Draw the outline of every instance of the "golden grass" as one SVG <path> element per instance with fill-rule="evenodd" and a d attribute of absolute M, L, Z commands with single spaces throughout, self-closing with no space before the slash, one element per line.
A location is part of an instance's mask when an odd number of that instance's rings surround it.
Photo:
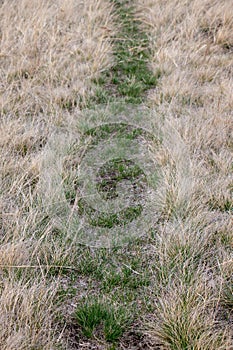
<path fill-rule="evenodd" d="M 5 113 L 28 115 L 42 113 L 46 114 L 53 113 L 63 106 L 69 105 L 70 109 L 77 100 L 85 99 L 92 91 L 91 80 L 99 75 L 102 70 L 111 65 L 111 45 L 107 38 L 112 27 L 108 2 L 102 1 L 45 1 L 25 1 L 14 2 L 4 1 L 0 10 L 0 16 L 2 25 L 1 38 L 2 42 L 1 49 L 1 81 L 3 93 L 1 97 L 0 110 Z"/>
<path fill-rule="evenodd" d="M 168 164 L 166 174 L 167 181 L 161 191 L 163 198 L 168 197 L 165 213 L 171 213 L 169 221 L 160 227 L 159 244 L 156 248 L 159 262 L 155 270 L 155 283 L 159 280 L 162 285 L 162 292 L 157 301 L 156 295 L 157 314 L 148 324 L 148 332 L 163 349 L 232 349 L 232 322 L 224 295 L 232 296 L 232 249 L 233 245 L 232 196 L 233 117 L 232 113 L 233 107 L 233 9 L 231 1 L 215 1 L 137 0 L 137 15 L 149 36 L 152 55 L 150 66 L 155 74 L 159 69 L 162 73 L 157 87 L 148 93 L 148 104 L 170 121 L 182 138 L 190 157 L 191 170 L 187 179 L 187 171 L 180 167 L 180 152 L 174 152 L 172 157 L 161 157 L 163 164 Z M 183 195 L 186 210 L 180 211 L 180 200 Z M 184 182 L 190 188 L 185 192 Z M 190 291 L 194 299 L 189 300 Z M 228 293 L 223 292 L 227 285 Z"/>
<path fill-rule="evenodd" d="M 56 308 L 52 303 L 57 290 L 57 284 L 51 283 L 46 279 L 46 269 L 40 265 L 47 266 L 49 257 L 58 260 L 65 250 L 54 246 L 50 225 L 41 226 L 43 215 L 39 202 L 35 208 L 35 187 L 40 174 L 41 152 L 52 129 L 56 126 L 73 119 L 72 110 L 75 106 L 85 105 L 86 100 L 94 93 L 93 79 L 98 77 L 102 71 L 112 65 L 112 46 L 110 38 L 113 28 L 111 6 L 108 1 L 42 0 L 23 0 L 15 1 L 5 0 L 0 3 L 1 42 L 0 60 L 1 64 L 0 105 L 1 122 L 0 131 L 0 177 L 1 181 L 0 204 L 0 229 L 1 235 L 0 258 L 1 272 L 0 295 L 1 322 L 0 337 L 0 348 L 5 350 L 38 349 L 55 349 L 57 342 L 54 337 L 55 328 L 52 324 Z M 32 264 L 35 268 L 29 268 Z"/>
<path fill-rule="evenodd" d="M 51 349 L 52 341 L 55 345 L 54 331 L 52 327 L 53 314 L 51 310 L 53 309 L 52 301 L 57 289 L 55 285 L 46 286 L 45 282 L 41 280 L 37 281 L 35 277 L 32 283 L 27 283 L 23 280 L 15 282 L 13 277 L 7 281 L 5 280 L 1 290 L 1 296 L 0 300 L 1 308 L 1 313 L 0 317 L 1 325 L 0 339 L 1 349 L 5 350 L 28 349 L 37 349 L 35 348 Z"/>
<path fill-rule="evenodd" d="M 230 0 L 213 1 L 209 0 L 137 0 L 137 15 L 150 39 L 151 58 L 150 67 L 154 73 L 163 72 L 156 88 L 148 92 L 147 105 L 166 119 L 172 129 L 165 130 L 166 138 L 161 148 L 154 151 L 157 164 L 161 165 L 163 181 L 158 191 L 157 209 L 161 214 L 162 221 L 158 223 L 151 264 L 153 278 L 150 296 L 156 310 L 146 323 L 146 332 L 161 349 L 232 350 L 232 271 L 233 223 L 230 209 L 232 205 L 233 93 L 232 57 L 233 43 L 233 10 Z M 1 235 L 0 258 L 0 348 L 6 350 L 41 349 L 56 350 L 60 341 L 54 322 L 57 310 L 53 300 L 59 288 L 59 279 L 49 275 L 51 264 L 72 266 L 75 258 L 74 245 L 64 233 L 60 243 L 52 224 L 46 220 L 43 205 L 37 198 L 37 186 L 41 173 L 42 153 L 49 137 L 56 127 L 71 126 L 77 116 L 77 112 L 95 92 L 95 86 L 92 81 L 113 64 L 111 36 L 114 31 L 112 8 L 108 0 L 89 0 L 85 1 L 65 0 L 20 0 L 16 2 L 5 0 L 0 4 L 1 40 L 0 63 L 1 84 L 0 107 L 1 118 L 0 133 L 0 179 L 1 183 L 0 200 L 0 231 Z"/>

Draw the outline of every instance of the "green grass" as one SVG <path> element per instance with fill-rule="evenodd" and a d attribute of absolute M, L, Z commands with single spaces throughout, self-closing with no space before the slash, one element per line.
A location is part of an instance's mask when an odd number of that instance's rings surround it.
<path fill-rule="evenodd" d="M 232 312 L 233 308 L 233 283 L 232 281 L 227 284 L 226 285 L 224 289 L 223 298 L 224 305 L 228 307 Z"/>
<path fill-rule="evenodd" d="M 70 280 L 67 290 L 59 290 L 61 299 L 73 297 L 73 284 L 76 279 L 84 277 L 88 279 L 87 295 L 79 301 L 79 305 L 74 312 L 74 319 L 85 337 L 102 339 L 113 344 L 117 343 L 127 329 L 132 320 L 140 319 L 144 313 L 151 310 L 151 304 L 145 292 L 151 282 L 150 262 L 143 248 L 150 240 L 138 239 L 124 247 L 115 247 L 110 250 L 103 248 L 93 250 L 87 247 L 77 247 L 73 255 L 77 257 L 73 271 L 57 270 L 52 272 L 69 276 Z M 125 103 L 140 104 L 146 99 L 146 91 L 156 86 L 160 72 L 155 76 L 151 73 L 148 64 L 150 54 L 148 50 L 148 39 L 135 18 L 134 11 L 130 1 L 121 1 L 113 0 L 116 16 L 116 24 L 120 30 L 114 39 L 114 65 L 95 80 L 95 95 L 84 104 L 85 108 L 95 109 L 96 105 L 116 102 L 120 105 Z M 99 192 L 106 201 L 118 197 L 117 186 L 121 181 L 129 181 L 143 192 L 147 179 L 142 169 L 131 161 L 119 158 L 108 162 L 98 169 L 96 180 L 96 185 Z M 78 214 L 85 217 L 92 226 L 111 228 L 117 225 L 125 225 L 143 214 L 143 208 L 136 197 L 134 204 L 116 213 L 102 213 L 92 208 L 82 199 L 78 200 Z M 121 137 L 130 141 L 144 138 L 155 143 L 159 143 L 157 139 L 141 128 L 122 123 L 108 124 L 88 130 L 83 134 L 84 144 L 86 139 L 90 141 L 88 145 L 89 149 L 110 136 Z M 64 185 L 66 199 L 72 207 L 75 202 L 80 183 L 75 170 L 64 165 Z M 73 150 L 76 154 L 83 151 Z"/>
<path fill-rule="evenodd" d="M 78 200 L 78 214 L 82 216 L 85 215 L 89 223 L 93 226 L 111 228 L 117 225 L 125 225 L 138 217 L 144 209 L 138 200 L 137 194 L 143 195 L 147 179 L 142 169 L 132 161 L 127 159 L 115 158 L 100 167 L 96 175 L 96 187 L 102 198 L 106 200 L 113 199 L 118 197 L 117 189 L 117 185 L 123 181 L 130 181 L 134 197 L 134 202 L 131 206 L 119 211 L 116 213 L 103 213 L 89 206 L 89 204 L 82 198 Z M 130 140 L 136 139 L 141 136 L 147 136 L 147 134 L 142 128 L 135 129 L 122 123 L 123 124 L 112 124 L 104 125 L 96 129 L 91 129 L 87 134 L 92 136 L 92 140 L 88 147 L 90 148 L 101 140 L 114 135 L 123 136 Z M 63 181 L 66 199 L 71 206 L 75 203 L 77 192 L 82 184 L 76 174 L 76 171 L 68 168 L 64 164 L 64 179 Z M 69 175 L 66 174 L 69 170 Z"/>
<path fill-rule="evenodd" d="M 75 200 L 83 183 L 78 177 L 76 167 L 71 160 L 71 165 L 64 163 L 63 168 L 63 182 L 66 199 L 71 206 L 78 204 L 78 215 L 85 216 L 90 225 L 108 228 L 120 225 L 126 225 L 136 219 L 144 211 L 139 198 L 142 198 L 148 180 L 142 169 L 130 159 L 115 158 L 106 163 L 98 169 L 96 176 L 96 187 L 99 193 L 104 200 L 114 199 L 118 197 L 117 189 L 117 185 L 123 181 L 127 181 L 131 183 L 132 196 L 134 196 L 133 203 L 128 207 L 115 213 L 103 213 L 91 207 L 85 199 L 80 197 L 75 204 Z M 111 123 L 101 125 L 95 128 L 91 128 L 83 132 L 83 143 L 84 145 L 88 137 L 88 143 L 85 150 L 87 152 L 101 141 L 114 137 L 123 138 L 128 141 L 137 140 L 139 143 L 141 139 L 145 139 L 151 141 L 155 144 L 160 143 L 157 138 L 142 128 L 135 128 L 134 126 L 123 123 Z M 81 146 L 78 148 L 71 149 L 69 154 L 70 160 L 80 154 L 81 158 L 83 154 L 83 149 Z M 157 183 L 157 175 L 155 180 Z"/>
<path fill-rule="evenodd" d="M 77 323 L 81 328 L 84 335 L 90 339 L 93 335 L 94 331 L 98 330 L 100 334 L 99 337 L 103 334 L 106 341 L 114 343 L 120 338 L 126 329 L 128 324 L 129 324 L 129 320 L 126 309 L 121 307 L 117 307 L 107 302 L 102 301 L 97 299 L 90 299 L 76 309 L 74 316 Z"/>
<path fill-rule="evenodd" d="M 132 184 L 134 186 L 138 188 L 140 186 L 142 192 L 146 180 L 145 175 L 138 165 L 129 160 L 119 159 L 109 161 L 99 168 L 96 178 L 96 186 L 98 191 L 105 200 L 113 199 L 118 196 L 116 184 L 124 180 L 129 180 Z M 137 203 L 137 198 L 135 198 L 135 205 L 132 205 L 116 213 L 102 213 L 90 207 L 83 198 L 78 201 L 79 211 L 79 215 L 85 215 L 92 226 L 95 226 L 111 228 L 117 225 L 125 225 L 138 217 L 142 213 L 143 209 L 142 205 Z M 68 194 L 70 198 L 69 201 L 73 200 L 74 192 L 70 191 Z"/>
<path fill-rule="evenodd" d="M 116 213 L 103 213 L 96 210 L 91 207 L 83 200 L 79 200 L 78 204 L 79 208 L 79 214 L 82 215 L 86 215 L 86 217 L 90 225 L 95 226 L 108 228 L 112 228 L 115 226 L 123 225 L 124 226 L 136 219 L 142 212 L 143 210 L 142 205 L 137 205 L 129 207 Z"/>
<path fill-rule="evenodd" d="M 233 214 L 233 200 L 228 199 L 224 199 L 220 200 L 214 198 L 209 201 L 209 206 L 211 210 L 218 210 L 222 212 L 232 212 Z"/>
<path fill-rule="evenodd" d="M 92 339 L 101 339 L 114 344 L 119 340 L 130 326 L 132 321 L 142 317 L 143 312 L 151 311 L 151 303 L 146 297 L 145 291 L 150 285 L 151 272 L 149 268 L 150 264 L 142 249 L 145 242 L 138 239 L 127 247 L 115 248 L 110 250 L 105 248 L 93 249 L 86 247 L 80 247 L 73 251 L 77 256 L 76 263 L 74 263 L 74 271 L 66 271 L 67 281 L 64 289 L 60 288 L 58 298 L 59 302 L 63 302 L 68 299 L 76 298 L 74 285 L 80 280 L 84 279 L 87 287 L 86 294 L 82 292 L 83 297 L 78 297 L 78 306 L 74 313 L 74 317 L 72 322 L 73 326 L 78 325 L 78 333 Z M 64 276 L 64 270 L 61 271 L 57 270 L 57 274 Z"/>
<path fill-rule="evenodd" d="M 135 291 L 143 286 L 147 286 L 149 282 L 149 274 L 148 263 L 140 250 L 141 242 L 136 243 L 129 246 L 126 251 L 122 248 L 116 248 L 110 251 L 104 248 L 98 249 L 93 252 L 88 248 L 82 248 L 82 252 L 80 249 L 80 254 L 82 254 L 82 261 L 76 264 L 76 269 L 79 274 L 90 277 L 100 282 L 100 289 L 104 292 L 110 292 L 115 291 L 116 287 L 123 289 L 131 288 Z"/>
<path fill-rule="evenodd" d="M 129 102 L 134 102 L 141 103 L 143 99 L 143 93 L 150 88 L 156 85 L 158 76 L 156 77 L 152 75 L 148 67 L 148 61 L 149 55 L 148 46 L 148 39 L 145 33 L 141 29 L 138 22 L 134 16 L 134 10 L 131 4 L 131 1 L 126 1 L 122 2 L 117 0 L 113 0 L 121 27 L 120 38 L 116 42 L 116 51 L 115 49 L 116 65 L 113 67 L 112 72 L 111 83 L 117 85 L 117 88 L 120 95 L 125 96 Z"/>
<path fill-rule="evenodd" d="M 136 20 L 134 14 L 134 8 L 131 4 L 131 1 L 126 1 L 112 0 L 115 10 L 116 18 L 117 16 L 116 25 L 120 28 L 114 39 L 114 56 L 115 62 L 111 69 L 106 71 L 97 79 L 93 81 L 96 85 L 95 95 L 91 97 L 86 106 L 87 108 L 91 108 L 96 104 L 102 104 L 121 100 L 128 103 L 139 104 L 145 100 L 145 95 L 146 91 L 157 86 L 157 80 L 161 77 L 161 72 L 159 69 L 156 75 L 153 75 L 150 70 L 148 64 L 150 55 L 147 35 L 143 31 L 140 27 L 139 21 Z"/>
<path fill-rule="evenodd" d="M 98 143 L 100 139 L 101 140 L 108 139 L 109 135 L 113 135 L 118 137 L 122 137 L 129 140 L 134 140 L 140 138 L 138 137 L 143 137 L 148 140 L 154 141 L 154 142 L 158 143 L 159 141 L 156 137 L 148 132 L 144 129 L 140 127 L 135 127 L 131 125 L 123 123 L 110 123 L 106 124 L 103 124 L 97 127 L 88 129 L 84 134 L 84 139 L 88 136 L 92 136 L 91 145 Z M 123 111 L 126 113 L 125 108 L 123 103 L 122 106 L 122 111 L 120 109 L 119 112 L 120 113 Z M 114 105 L 114 107 L 119 109 L 119 105 Z"/>

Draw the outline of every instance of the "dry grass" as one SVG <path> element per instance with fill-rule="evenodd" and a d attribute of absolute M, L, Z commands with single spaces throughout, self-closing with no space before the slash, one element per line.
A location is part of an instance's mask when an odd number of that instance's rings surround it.
<path fill-rule="evenodd" d="M 52 301 L 56 292 L 57 287 L 54 285 L 47 286 L 42 280 L 37 281 L 36 278 L 31 282 L 26 282 L 22 279 L 19 281 L 14 281 L 15 276 L 7 281 L 5 280 L 1 289 L 1 297 L 0 301 L 1 307 L 1 314 L 0 318 L 1 324 L 1 328 L 0 339 L 1 349 L 7 350 L 26 349 L 51 349 L 52 341 L 55 345 L 54 331 L 52 327 L 52 317 L 54 316 L 52 312 L 53 306 Z"/>
<path fill-rule="evenodd" d="M 109 8 L 109 3 L 104 1 L 89 1 L 85 2 L 79 1 L 25 1 L 14 3 L 6 1 L 1 5 L 0 16 L 2 25 L 1 32 L 1 88 L 3 92 L 1 99 L 0 109 L 5 114 L 19 114 L 23 116 L 41 113 L 46 114 L 57 112 L 63 107 L 71 107 L 81 101 L 85 100 L 88 94 L 92 93 L 91 80 L 99 75 L 102 70 L 111 65 L 111 44 L 107 39 L 112 28 L 109 11 L 102 12 Z"/>
<path fill-rule="evenodd" d="M 232 316 L 229 316 L 229 302 L 222 297 L 226 294 L 231 301 L 232 289 L 232 252 L 233 242 L 232 199 L 233 111 L 233 12 L 231 1 L 214 1 L 138 0 L 137 4 L 138 16 L 149 36 L 152 55 L 150 65 L 155 74 L 160 69 L 162 73 L 158 86 L 148 94 L 148 104 L 170 121 L 184 141 L 191 163 L 187 163 L 189 174 L 180 166 L 181 152 L 174 151 L 174 142 L 172 157 L 165 154 L 160 159 L 161 164 L 167 165 L 164 175 L 167 180 L 161 192 L 163 198 L 168 198 L 165 204 L 165 212 L 170 214 L 169 220 L 161 226 L 159 235 L 160 239 L 156 251 L 158 255 L 158 263 L 155 269 L 155 282 L 160 281 L 162 291 L 155 299 L 158 314 L 149 323 L 148 333 L 165 349 L 232 349 Z M 228 293 L 224 292 L 227 285 Z M 183 201 L 183 211 L 180 205 Z M 232 313 L 232 302 L 230 308 Z"/>
<path fill-rule="evenodd" d="M 0 348 L 5 350 L 22 349 L 53 349 L 58 346 L 53 334 L 55 330 L 52 326 L 55 310 L 53 302 L 57 289 L 57 284 L 46 282 L 46 271 L 40 264 L 48 264 L 48 258 L 59 259 L 65 248 L 54 247 L 51 229 L 48 225 L 42 225 L 43 214 L 40 205 L 35 206 L 35 187 L 39 177 L 41 153 L 51 130 L 57 125 L 68 123 L 73 117 L 72 112 L 73 106 L 85 105 L 85 101 L 94 93 L 93 79 L 98 77 L 102 71 L 112 65 L 112 49 L 110 38 L 113 28 L 111 6 L 108 1 L 77 1 L 73 0 L 57 1 L 22 0 L 14 2 L 6 0 L 0 3 L 0 16 L 1 28 L 0 33 L 1 45 L 0 58 L 1 66 L 0 71 L 1 79 L 0 111 L 1 115 L 0 138 L 0 176 L 1 180 L 0 205 L 1 210 L 0 221 L 1 242 L 0 253 L 1 277 L 0 288 L 1 292 L 0 307 L 1 311 Z M 11 266 L 29 266 L 36 265 L 35 271 L 30 268 L 11 268 Z"/>
<path fill-rule="evenodd" d="M 163 180 L 157 194 L 157 208 L 160 218 L 151 250 L 139 249 L 150 257 L 150 268 L 153 278 L 144 298 L 155 308 L 151 315 L 147 315 L 143 329 L 159 349 L 176 350 L 232 350 L 233 299 L 232 294 L 232 266 L 233 228 L 232 213 L 233 89 L 233 35 L 233 16 L 231 0 L 210 1 L 206 0 L 137 0 L 137 15 L 150 39 L 151 58 L 150 67 L 155 74 L 162 72 L 156 89 L 149 91 L 146 103 L 156 114 L 160 114 L 171 128 L 163 130 L 167 136 L 160 150 L 156 147 L 154 151 L 156 162 L 161 165 Z M 96 85 L 92 82 L 113 64 L 111 37 L 115 30 L 111 2 L 106 0 L 77 1 L 73 0 L 20 0 L 16 1 L 4 0 L 0 2 L 1 41 L 0 62 L 1 83 L 0 108 L 1 117 L 0 134 L 0 235 L 1 239 L 0 252 L 0 348 L 6 350 L 58 349 L 62 342 L 55 325 L 58 309 L 55 300 L 62 281 L 51 270 L 51 265 L 72 265 L 76 259 L 75 244 L 63 233 L 62 238 L 45 215 L 45 210 L 37 192 L 41 171 L 41 161 L 47 140 L 56 127 L 71 129 L 79 110 L 95 93 Z M 89 269 L 94 260 L 89 265 L 81 253 L 78 259 L 84 258 L 83 269 Z M 86 290 L 81 283 L 78 287 L 81 295 L 85 294 Z M 97 286 L 91 287 L 97 293 L 101 293 Z"/>

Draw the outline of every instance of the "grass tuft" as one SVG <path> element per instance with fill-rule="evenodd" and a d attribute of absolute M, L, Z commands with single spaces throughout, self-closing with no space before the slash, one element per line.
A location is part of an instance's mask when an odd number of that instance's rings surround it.
<path fill-rule="evenodd" d="M 129 322 L 126 311 L 122 308 L 117 308 L 112 306 L 105 302 L 97 300 L 88 301 L 83 305 L 77 308 L 74 315 L 78 325 L 81 326 L 84 335 L 89 338 L 93 336 L 94 331 L 99 327 L 99 332 L 103 333 L 105 340 L 113 343 L 117 341 L 122 335 L 126 329 L 127 325 Z"/>

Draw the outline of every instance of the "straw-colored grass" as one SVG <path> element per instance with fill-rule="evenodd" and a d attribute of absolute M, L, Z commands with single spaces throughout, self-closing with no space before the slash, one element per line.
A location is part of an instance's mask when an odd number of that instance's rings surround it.
<path fill-rule="evenodd" d="M 82 247 L 55 226 L 44 207 L 39 186 L 43 167 L 42 159 L 47 153 L 46 145 L 54 130 L 71 130 L 81 109 L 86 107 L 99 88 L 95 83 L 104 71 L 109 73 L 114 62 L 113 35 L 122 25 L 113 10 L 113 1 L 103 0 L 2 0 L 0 4 L 0 92 L 0 272 L 0 350 L 114 349 L 114 344 L 109 345 L 98 327 L 93 330 L 94 339 L 85 338 L 72 315 L 78 305 L 82 309 L 82 297 L 89 295 L 112 303 L 110 310 L 125 308 L 125 317 L 136 309 L 137 320 L 131 320 L 133 328 L 120 339 L 119 349 L 140 349 L 143 333 L 146 337 L 145 349 L 191 350 L 233 350 L 232 249 L 233 245 L 232 196 L 233 114 L 233 8 L 230 0 L 135 0 L 136 16 L 141 22 L 141 28 L 148 34 L 150 54 L 148 65 L 158 80 L 157 86 L 147 92 L 146 104 L 152 111 L 151 116 L 159 116 L 165 136 L 160 147 L 151 141 L 150 147 L 163 176 L 158 187 L 155 212 L 158 220 L 152 237 L 142 237 L 146 244 L 135 242 L 133 248 L 123 247 L 122 251 L 94 250 Z M 115 328 L 118 321 L 113 317 L 113 323 Z M 119 11 L 122 1 L 117 1 Z"/>
<path fill-rule="evenodd" d="M 155 302 L 157 311 L 150 321 L 148 327 L 148 333 L 165 349 L 232 349 L 232 303 L 223 298 L 227 295 L 232 301 L 232 271 L 233 223 L 232 219 L 233 199 L 232 175 L 233 137 L 233 9 L 231 1 L 214 1 L 138 0 L 137 5 L 137 17 L 142 21 L 142 26 L 148 33 L 152 58 L 149 64 L 154 73 L 160 70 L 162 74 L 157 87 L 148 93 L 148 104 L 170 121 L 182 137 L 190 156 L 191 172 L 189 179 L 189 196 L 185 198 L 184 184 L 187 177 L 187 171 L 177 169 L 174 176 L 174 170 L 171 165 L 167 167 L 167 184 L 161 193 L 169 195 L 171 219 L 161 227 L 160 244 L 156 247 L 159 263 L 156 267 L 155 281 L 162 284 L 162 290 Z M 177 204 L 182 195 L 187 209 L 181 213 Z M 179 151 L 173 159 L 175 164 L 181 164 Z"/>
<path fill-rule="evenodd" d="M 54 248 L 50 228 L 42 225 L 41 221 L 42 216 L 39 204 L 35 206 L 35 186 L 39 178 L 41 154 L 49 134 L 54 127 L 73 119 L 72 110 L 84 106 L 86 101 L 94 92 L 93 78 L 98 78 L 102 71 L 110 67 L 112 63 L 112 46 L 110 38 L 113 28 L 111 6 L 108 1 L 42 0 L 23 0 L 15 1 L 5 0 L 0 2 L 0 38 L 1 42 L 0 55 L 0 112 L 1 116 L 0 135 L 0 179 L 1 184 L 0 197 L 0 234 L 1 238 L 0 257 L 1 273 L 0 296 L 0 346 L 1 350 L 44 349 L 56 349 L 58 336 L 54 337 L 56 327 L 51 325 L 56 313 L 54 301 L 58 285 L 46 280 L 46 270 L 39 265 L 47 263 L 48 256 L 60 257 L 65 248 Z M 43 244 L 43 238 L 50 234 L 48 242 Z"/>

